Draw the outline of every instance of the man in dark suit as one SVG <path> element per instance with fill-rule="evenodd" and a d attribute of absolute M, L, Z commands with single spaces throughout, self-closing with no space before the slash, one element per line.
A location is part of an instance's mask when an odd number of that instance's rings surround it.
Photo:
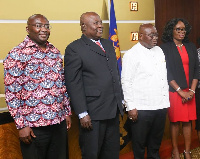
<path fill-rule="evenodd" d="M 86 12 L 80 16 L 80 23 L 82 34 L 81 38 L 68 45 L 65 51 L 65 72 L 66 84 L 73 108 L 75 112 L 79 117 L 80 121 L 80 142 L 79 142 L 82 153 L 82 159 L 118 159 L 119 157 L 120 144 L 119 139 L 120 139 L 119 132 L 119 113 L 123 114 L 122 100 L 123 96 L 117 62 L 114 49 L 112 43 L 108 40 L 102 38 L 103 30 L 102 20 L 100 19 L 99 15 L 93 12 Z"/>

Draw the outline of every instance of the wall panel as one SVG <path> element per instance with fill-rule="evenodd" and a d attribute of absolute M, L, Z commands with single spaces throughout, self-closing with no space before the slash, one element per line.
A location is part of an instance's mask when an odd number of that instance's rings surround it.
<path fill-rule="evenodd" d="M 5 24 L 7 23 L 0 23 L 0 33 L 1 37 L 0 44 L 1 44 L 0 51 L 0 58 L 1 60 L 5 58 L 8 53 L 12 48 L 16 46 L 21 42 L 23 41 L 26 35 L 26 24 L 16 23 L 12 24 L 12 23 Z"/>
<path fill-rule="evenodd" d="M 130 11 L 130 9 L 129 2 L 132 0 L 114 0 L 115 9 L 116 13 L 117 20 L 153 20 L 154 18 L 154 2 L 151 0 L 143 1 L 145 0 L 137 0 L 138 4 L 138 11 Z"/>
<path fill-rule="evenodd" d="M 101 0 L 85 0 L 87 1 L 79 0 L 58 0 L 54 1 L 44 0 L 35 0 L 31 1 L 23 0 L 0 0 L 0 11 L 1 9 L 0 15 L 0 19 L 25 19 L 25 20 L 31 15 L 35 13 L 40 13 L 45 15 L 48 19 L 57 20 L 79 20 L 80 15 L 84 12 L 89 11 L 94 11 L 98 13 L 100 15 L 102 15 L 102 12 L 106 12 L 101 8 L 106 8 L 106 5 L 107 1 Z"/>
<path fill-rule="evenodd" d="M 199 7 L 200 5 L 200 1 L 198 0 L 186 1 L 188 0 L 154 0 L 155 2 L 155 22 L 157 29 L 159 33 L 159 44 L 161 44 L 161 36 L 163 31 L 164 25 L 165 27 L 166 22 L 173 18 L 179 17 L 180 18 L 184 18 L 189 21 L 189 22 L 192 27 L 192 28 L 191 32 L 189 36 L 190 40 L 196 44 L 197 44 L 196 40 L 199 36 L 200 37 L 200 13 Z"/>

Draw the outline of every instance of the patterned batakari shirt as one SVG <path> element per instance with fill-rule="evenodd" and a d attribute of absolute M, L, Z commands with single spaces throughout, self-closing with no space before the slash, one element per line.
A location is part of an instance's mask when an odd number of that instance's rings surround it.
<path fill-rule="evenodd" d="M 16 125 L 18 129 L 29 126 L 30 127 L 35 127 L 51 125 L 59 123 L 64 120 L 66 115 L 71 115 L 71 110 L 68 96 L 64 82 L 64 78 L 63 61 L 60 52 L 53 45 L 48 42 L 46 44 L 46 50 L 44 51 L 35 43 L 27 36 L 24 41 L 10 51 L 4 61 L 4 78 L 5 88 L 6 102 L 9 110 L 11 114 L 15 121 Z"/>

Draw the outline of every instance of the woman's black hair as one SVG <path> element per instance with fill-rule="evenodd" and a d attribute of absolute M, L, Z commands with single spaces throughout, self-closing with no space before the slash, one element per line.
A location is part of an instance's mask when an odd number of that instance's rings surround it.
<path fill-rule="evenodd" d="M 179 21 L 182 21 L 184 23 L 186 32 L 185 37 L 183 40 L 183 42 L 189 42 L 188 36 L 191 30 L 191 26 L 188 21 L 182 18 L 174 18 L 169 21 L 167 23 L 164 29 L 164 31 L 162 35 L 162 40 L 164 43 L 167 42 L 172 42 L 173 40 L 173 30 L 175 26 L 176 26 Z"/>

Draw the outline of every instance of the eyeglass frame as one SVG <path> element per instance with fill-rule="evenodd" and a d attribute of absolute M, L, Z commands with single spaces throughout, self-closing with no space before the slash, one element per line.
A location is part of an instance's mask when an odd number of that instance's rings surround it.
<path fill-rule="evenodd" d="M 43 27 L 48 30 L 49 30 L 53 27 L 49 24 L 35 23 L 37 24 L 27 24 L 33 26 L 34 26 L 38 29 L 41 29 Z M 36 26 L 39 25 L 41 26 Z"/>
<path fill-rule="evenodd" d="M 177 33 L 184 32 L 186 33 L 186 29 L 184 28 L 176 28 L 174 29 Z"/>

